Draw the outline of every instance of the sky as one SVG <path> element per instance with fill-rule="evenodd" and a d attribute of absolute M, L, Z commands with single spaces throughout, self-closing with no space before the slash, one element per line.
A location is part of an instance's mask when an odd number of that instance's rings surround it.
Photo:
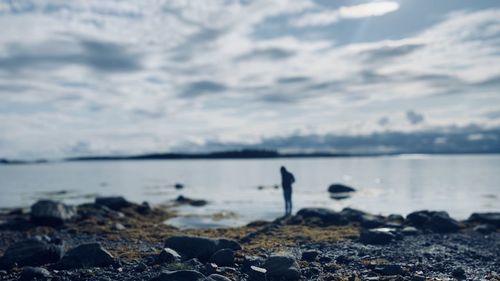
<path fill-rule="evenodd" d="M 404 0 L 394 1 L 272 0 L 143 0 L 139 1 L 75 0 L 0 0 L 0 158 L 34 159 L 97 155 L 120 155 L 159 152 L 191 152 L 243 147 L 270 147 L 286 150 L 298 149 L 340 151 L 349 150 L 349 142 L 377 136 L 379 146 L 381 136 L 432 136 L 431 144 L 444 146 L 457 134 L 473 148 L 477 142 L 488 140 L 493 148 L 500 149 L 500 2 L 496 0 Z M 332 144 L 337 137 L 348 140 L 346 147 Z"/>

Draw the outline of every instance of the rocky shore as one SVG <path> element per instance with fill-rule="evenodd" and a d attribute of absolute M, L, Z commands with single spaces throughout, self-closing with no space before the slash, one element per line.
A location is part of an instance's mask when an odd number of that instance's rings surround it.
<path fill-rule="evenodd" d="M 175 212 L 161 206 L 153 208 L 146 203 L 136 204 L 119 197 L 96 198 L 94 203 L 72 206 L 46 200 L 37 202 L 29 210 L 15 209 L 3 211 L 0 215 L 0 280 L 134 280 L 169 281 L 210 280 L 214 281 L 233 280 L 351 280 L 500 280 L 500 213 L 475 213 L 464 221 L 453 220 L 446 212 L 418 211 L 404 217 L 400 215 L 379 216 L 348 208 L 338 212 L 326 209 L 312 208 L 299 210 L 296 215 L 271 221 L 256 221 L 242 227 L 219 229 L 203 229 L 183 230 L 167 225 L 164 221 L 175 216 Z"/>

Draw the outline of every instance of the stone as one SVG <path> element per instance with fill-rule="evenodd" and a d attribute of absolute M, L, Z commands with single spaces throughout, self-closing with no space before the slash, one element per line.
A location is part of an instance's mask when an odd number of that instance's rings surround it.
<path fill-rule="evenodd" d="M 402 215 L 398 214 L 390 214 L 387 218 L 388 221 L 390 222 L 403 223 L 405 219 L 404 218 Z"/>
<path fill-rule="evenodd" d="M 163 248 L 158 256 L 157 261 L 160 263 L 169 263 L 178 262 L 181 260 L 181 256 L 174 250 L 170 248 Z"/>
<path fill-rule="evenodd" d="M 458 268 L 453 269 L 452 273 L 452 277 L 459 279 L 464 279 L 466 278 L 466 274 L 464 269 L 460 267 L 456 267 Z"/>
<path fill-rule="evenodd" d="M 234 265 L 234 251 L 226 248 L 227 249 L 222 249 L 217 251 L 210 257 L 209 261 L 218 265 L 219 266 L 230 266 Z"/>
<path fill-rule="evenodd" d="M 408 227 L 404 227 L 401 231 L 401 235 L 402 234 L 406 236 L 410 236 L 419 234 L 418 228 L 417 230 L 416 228 L 411 226 L 406 226 Z"/>
<path fill-rule="evenodd" d="M 460 224 L 455 220 L 449 216 L 447 212 L 441 211 L 443 212 L 433 212 L 431 215 L 428 227 L 433 231 L 442 233 L 455 232 L 459 230 L 460 230 Z"/>
<path fill-rule="evenodd" d="M 493 225 L 498 228 L 500 228 L 500 212 L 491 212 L 487 213 L 474 213 L 469 217 L 468 221 L 472 222 L 488 224 Z"/>
<path fill-rule="evenodd" d="M 381 216 L 377 216 L 368 214 L 364 214 L 361 218 L 361 226 L 365 228 L 376 228 L 384 225 L 385 221 L 383 217 Z"/>
<path fill-rule="evenodd" d="M 263 264 L 265 260 L 261 257 L 257 256 L 245 256 L 243 260 L 243 265 L 242 263 L 243 271 L 246 273 L 250 272 L 251 266 L 255 266 L 259 267 Z"/>
<path fill-rule="evenodd" d="M 228 239 L 217 239 L 205 237 L 189 236 L 173 236 L 168 238 L 165 242 L 165 246 L 172 249 L 176 251 L 181 255 L 183 259 L 197 258 L 203 260 L 207 260 L 217 251 L 225 248 L 235 250 L 240 250 L 241 246 L 236 241 Z"/>
<path fill-rule="evenodd" d="M 296 261 L 292 256 L 286 255 L 273 255 L 267 258 L 263 266 L 264 269 L 266 269 L 266 276 L 280 279 L 289 280 L 298 280 L 300 277 L 300 272 L 299 267 Z"/>
<path fill-rule="evenodd" d="M 19 266 L 38 266 L 46 264 L 58 262 L 61 258 L 63 254 L 63 250 L 61 246 L 48 243 L 39 239 L 27 239 L 13 244 L 8 247 L 0 261 L 0 268 L 10 269 L 15 263 Z"/>
<path fill-rule="evenodd" d="M 53 277 L 52 276 L 48 270 L 43 268 L 37 267 L 24 267 L 22 271 L 19 278 L 19 281 L 43 280 L 51 279 Z"/>
<path fill-rule="evenodd" d="M 312 218 L 317 218 L 321 220 L 325 225 L 344 225 L 348 223 L 348 221 L 344 218 L 342 214 L 326 208 L 303 208 L 297 212 L 297 216 L 300 216 L 305 219 Z"/>
<path fill-rule="evenodd" d="M 379 228 L 377 229 L 363 230 L 362 229 L 361 234 L 359 239 L 361 243 L 367 244 L 380 245 L 387 244 L 396 239 L 396 235 L 393 234 L 392 229 L 384 228 Z"/>
<path fill-rule="evenodd" d="M 37 224 L 45 225 L 54 226 L 62 225 L 65 221 L 69 220 L 76 216 L 76 207 L 66 205 L 62 203 L 50 200 L 40 200 L 31 206 L 31 212 L 30 217 L 33 222 Z"/>
<path fill-rule="evenodd" d="M 207 277 L 206 281 L 230 281 L 232 280 L 224 276 L 217 274 L 212 274 Z"/>
<path fill-rule="evenodd" d="M 328 191 L 328 192 L 333 193 L 341 193 L 352 192 L 357 191 L 353 188 L 342 184 L 333 184 L 329 186 Z"/>
<path fill-rule="evenodd" d="M 89 243 L 80 245 L 68 251 L 63 257 L 61 261 L 61 266 L 64 268 L 75 268 L 98 267 L 102 267 L 110 265 L 114 263 L 114 257 L 106 250 L 102 247 L 100 243 Z"/>
<path fill-rule="evenodd" d="M 318 250 L 309 250 L 302 252 L 301 260 L 309 261 L 310 262 L 315 260 L 320 253 Z"/>
<path fill-rule="evenodd" d="M 112 229 L 118 231 L 125 230 L 126 228 L 125 226 L 120 223 L 116 223 L 112 225 Z"/>
<path fill-rule="evenodd" d="M 194 199 L 188 198 L 182 195 L 179 195 L 174 201 L 180 204 L 184 204 L 193 206 L 198 207 L 204 206 L 208 204 L 209 203 L 205 200 L 201 199 Z"/>
<path fill-rule="evenodd" d="M 115 196 L 117 197 L 97 197 L 95 200 L 95 204 L 105 206 L 113 210 L 118 211 L 124 208 L 131 207 L 132 203 L 126 200 L 124 197 L 120 196 Z"/>
<path fill-rule="evenodd" d="M 152 279 L 150 280 L 153 281 L 203 281 L 207 278 L 201 273 L 197 271 L 193 270 L 179 270 L 177 271 L 168 271 L 162 272 L 159 276 Z"/>
<path fill-rule="evenodd" d="M 266 274 L 267 270 L 263 268 L 255 266 L 251 266 L 248 272 L 247 273 L 249 277 L 249 281 L 267 281 Z"/>
<path fill-rule="evenodd" d="M 141 203 L 142 204 L 136 207 L 136 211 L 141 214 L 144 215 L 150 214 L 153 210 L 149 203 L 145 201 Z"/>
<path fill-rule="evenodd" d="M 482 234 L 484 234 L 486 235 L 491 233 L 495 231 L 495 227 L 493 225 L 487 224 L 481 224 L 474 227 L 473 230 Z"/>
<path fill-rule="evenodd" d="M 401 266 L 394 264 L 386 264 L 382 265 L 378 265 L 372 270 L 375 272 L 379 273 L 379 274 L 388 276 L 389 275 L 403 275 L 405 272 Z"/>
<path fill-rule="evenodd" d="M 363 211 L 351 208 L 344 208 L 340 213 L 345 219 L 351 222 L 361 222 L 363 216 L 368 214 L 364 212 Z"/>

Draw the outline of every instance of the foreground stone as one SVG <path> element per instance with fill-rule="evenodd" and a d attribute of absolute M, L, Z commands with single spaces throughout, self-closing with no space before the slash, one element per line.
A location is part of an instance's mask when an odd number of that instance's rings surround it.
<path fill-rule="evenodd" d="M 44 225 L 50 225 L 54 226 L 61 225 L 66 221 L 72 219 L 76 214 L 76 207 L 66 205 L 59 202 L 54 201 L 50 200 L 40 200 L 31 206 L 31 219 L 34 223 Z"/>
<path fill-rule="evenodd" d="M 290 280 L 298 280 L 300 277 L 300 272 L 299 267 L 296 261 L 292 256 L 284 255 L 273 255 L 268 258 L 265 262 L 263 266 L 266 270 L 266 276 L 275 278 L 279 279 Z"/>
<path fill-rule="evenodd" d="M 152 279 L 150 280 L 153 281 L 201 281 L 205 280 L 205 276 L 201 273 L 197 271 L 193 270 L 180 270 L 178 271 L 168 271 L 162 272 L 159 276 Z"/>
<path fill-rule="evenodd" d="M 172 236 L 165 241 L 165 247 L 171 248 L 177 252 L 181 255 L 183 259 L 197 258 L 201 260 L 208 260 L 216 251 L 224 249 L 230 249 L 235 251 L 241 249 L 240 244 L 233 240 L 227 239 L 217 239 L 205 237 L 189 236 Z"/>
<path fill-rule="evenodd" d="M 15 243 L 9 246 L 0 260 L 0 268 L 8 269 L 12 267 L 16 264 L 19 266 L 37 266 L 57 262 L 61 259 L 63 252 L 62 247 L 57 245 L 47 243 L 38 239 L 32 238 Z"/>
<path fill-rule="evenodd" d="M 169 263 L 178 262 L 181 260 L 181 256 L 174 250 L 170 248 L 164 248 L 160 253 L 157 259 L 159 263 Z"/>
<path fill-rule="evenodd" d="M 97 197 L 95 200 L 95 204 L 105 206 L 113 210 L 118 211 L 124 208 L 126 208 L 132 206 L 133 204 L 125 199 L 124 197 L 118 196 L 116 197 Z"/>
<path fill-rule="evenodd" d="M 74 248 L 70 250 L 66 253 L 61 261 L 61 266 L 64 268 L 74 268 L 97 267 L 102 267 L 107 266 L 114 263 L 114 259 L 112 255 L 106 250 L 102 247 L 100 243 L 91 243 L 87 244 L 83 244 Z"/>
<path fill-rule="evenodd" d="M 51 279 L 53 277 L 52 276 L 49 271 L 43 268 L 37 267 L 25 267 L 21 273 L 20 278 L 19 276 L 19 281 L 43 280 Z"/>

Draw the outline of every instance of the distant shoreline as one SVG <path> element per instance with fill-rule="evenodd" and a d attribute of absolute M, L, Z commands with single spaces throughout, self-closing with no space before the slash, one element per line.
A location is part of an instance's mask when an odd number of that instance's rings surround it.
<path fill-rule="evenodd" d="M 121 161 L 144 160 L 222 160 L 269 159 L 292 158 L 339 158 L 362 157 L 404 156 L 405 155 L 498 155 L 500 152 L 478 152 L 474 151 L 466 152 L 438 152 L 430 151 L 408 152 L 376 153 L 332 153 L 326 152 L 304 153 L 281 153 L 277 151 L 267 150 L 237 150 L 233 151 L 228 151 L 204 153 L 158 153 L 120 156 L 89 156 L 73 157 L 55 160 L 42 159 L 32 160 L 26 160 L 6 159 L 0 158 L 0 165 L 41 164 L 45 163 L 62 162 L 97 161 Z"/>

